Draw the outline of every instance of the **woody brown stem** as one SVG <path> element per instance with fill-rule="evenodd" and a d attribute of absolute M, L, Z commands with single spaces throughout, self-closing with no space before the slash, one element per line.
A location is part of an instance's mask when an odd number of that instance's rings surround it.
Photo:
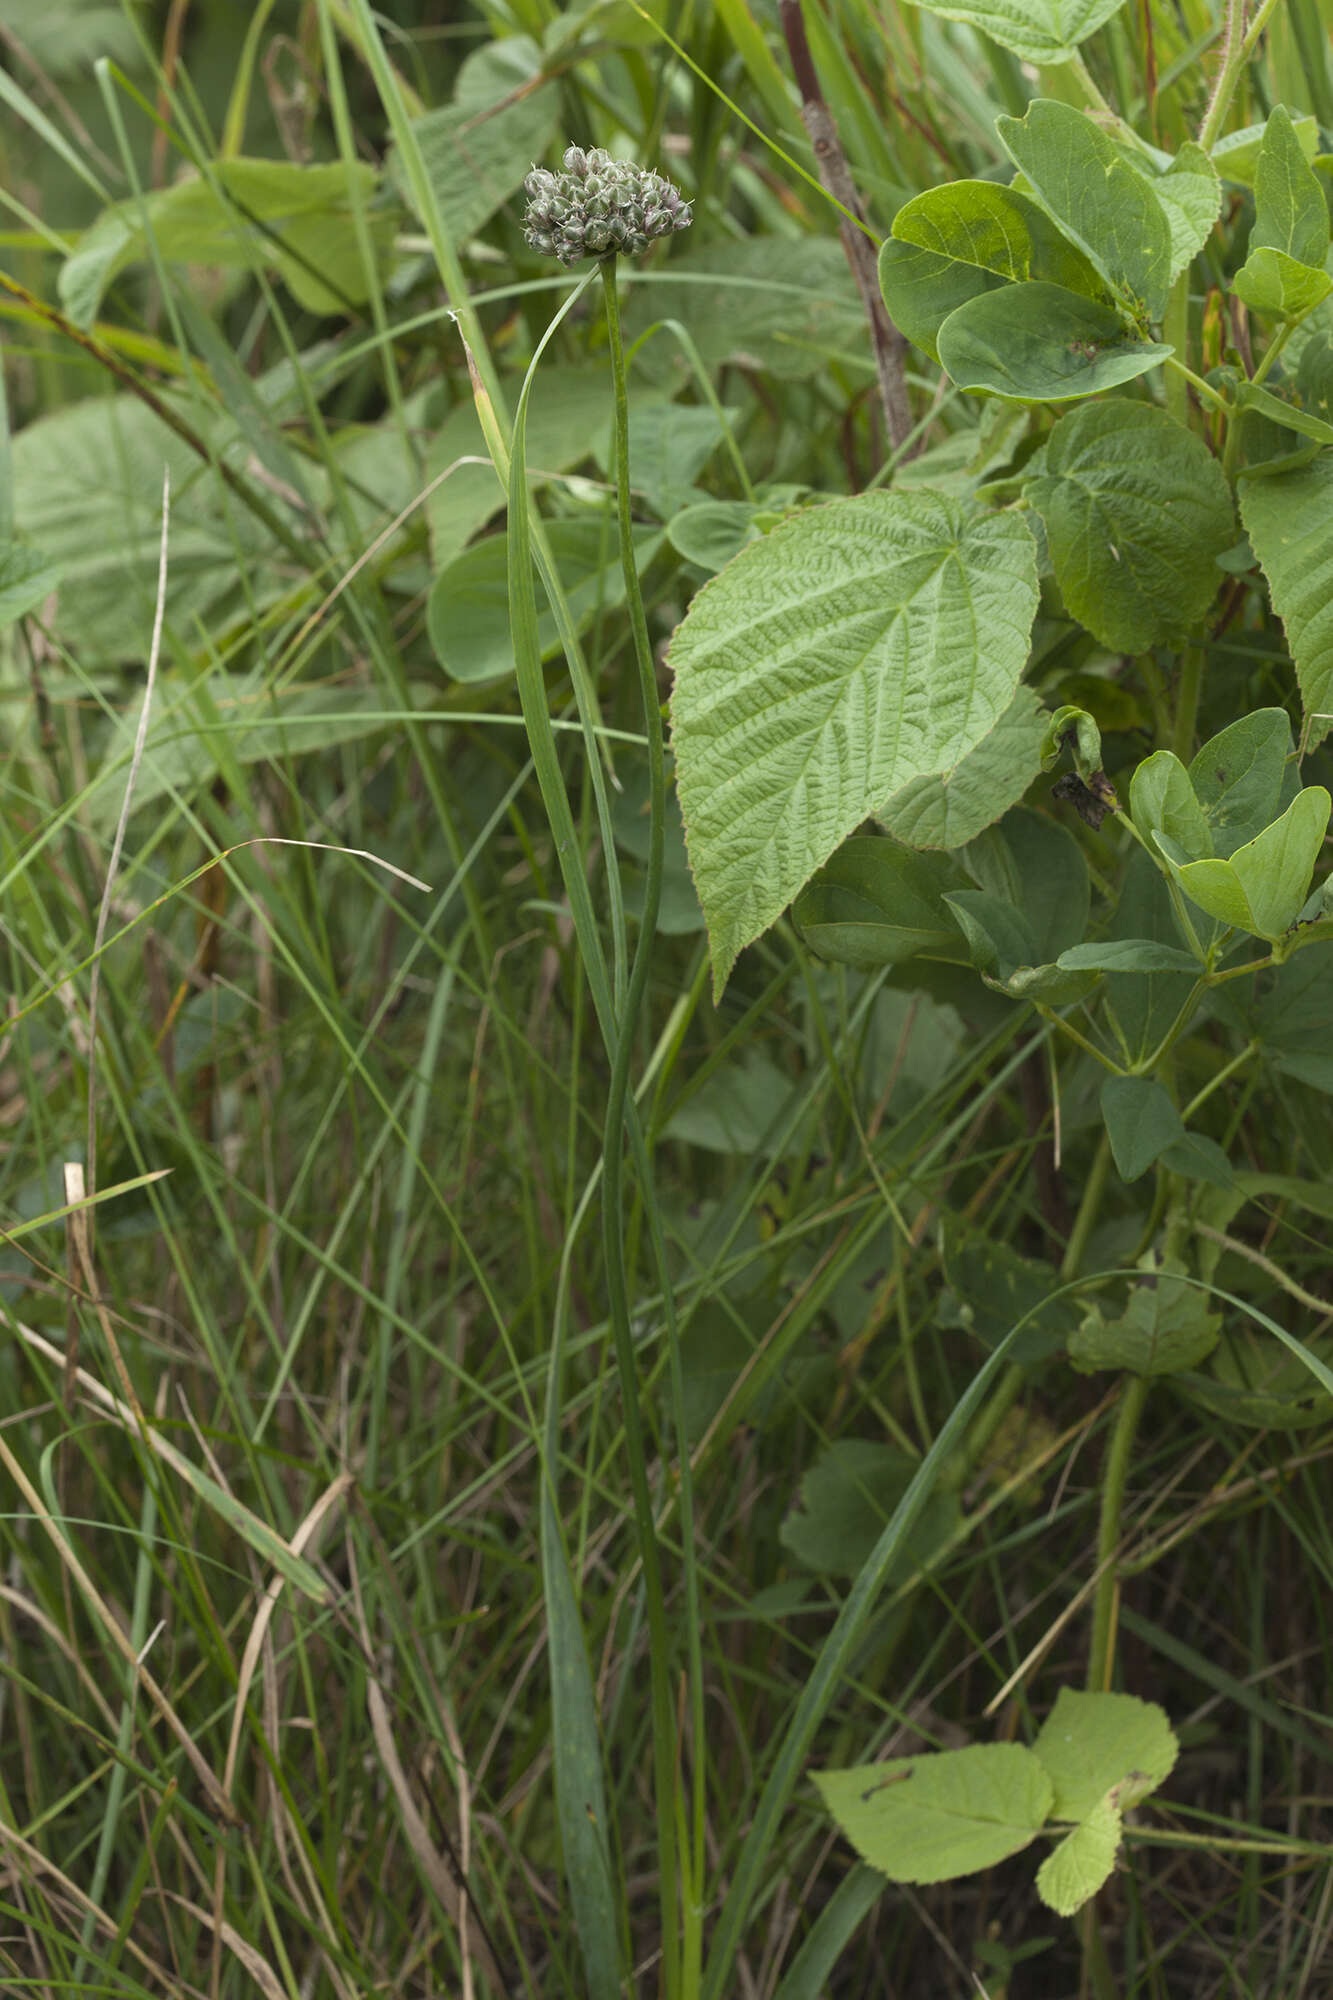
<path fill-rule="evenodd" d="M 905 377 L 906 340 L 888 318 L 879 289 L 876 253 L 851 176 L 834 120 L 821 89 L 806 35 L 800 0 L 781 0 L 780 18 L 800 96 L 802 120 L 810 140 L 820 183 L 844 212 L 839 234 L 869 322 L 880 394 L 891 448 L 896 451 L 903 445 L 914 426 Z"/>

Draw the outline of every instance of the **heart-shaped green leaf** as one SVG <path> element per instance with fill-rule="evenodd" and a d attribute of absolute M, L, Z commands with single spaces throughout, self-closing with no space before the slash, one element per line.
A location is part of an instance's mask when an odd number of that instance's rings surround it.
<path fill-rule="evenodd" d="M 1103 644 L 1118 652 L 1138 653 L 1189 630 L 1203 618 L 1223 578 L 1215 559 L 1236 541 L 1234 515 L 1227 480 L 1203 441 L 1151 404 L 1112 397 L 1062 416 L 1046 443 L 1043 472 L 1027 482 L 1024 491 L 1045 521 L 1056 577 L 1068 608 Z"/>
<path fill-rule="evenodd" d="M 867 495 L 802 512 L 741 553 L 695 596 L 671 643 L 673 731 L 679 791 L 693 871 L 710 932 L 715 985 L 719 991 L 738 952 L 776 918 L 838 844 L 914 779 L 951 769 L 986 735 L 1010 705 L 1024 666 L 1037 595 L 1034 544 L 1023 520 L 925 492 Z"/>

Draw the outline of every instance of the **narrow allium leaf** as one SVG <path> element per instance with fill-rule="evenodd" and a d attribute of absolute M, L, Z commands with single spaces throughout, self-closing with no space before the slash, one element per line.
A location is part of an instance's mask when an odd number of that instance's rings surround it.
<path fill-rule="evenodd" d="M 1023 671 L 1037 598 L 1035 544 L 1023 519 L 924 493 L 862 496 L 799 514 L 747 549 L 698 592 L 672 642 L 674 748 L 690 861 L 710 933 L 715 989 L 720 992 L 738 952 L 772 923 L 838 844 L 914 779 L 953 769 L 1006 712 Z"/>

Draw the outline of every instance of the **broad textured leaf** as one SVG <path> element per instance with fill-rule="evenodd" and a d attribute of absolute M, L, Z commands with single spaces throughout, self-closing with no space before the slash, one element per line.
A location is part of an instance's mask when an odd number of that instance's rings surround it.
<path fill-rule="evenodd" d="M 983 30 L 996 42 L 1029 62 L 1048 64 L 1067 62 L 1080 44 L 1117 11 L 1124 0 L 972 0 L 972 4 L 945 4 L 941 0 L 912 0 L 942 18 L 962 21 Z"/>
<path fill-rule="evenodd" d="M 1219 174 L 1206 153 L 1191 140 L 1182 145 L 1167 171 L 1151 182 L 1166 215 L 1171 235 L 1170 274 L 1173 281 L 1205 244 L 1220 214 L 1222 194 Z"/>
<path fill-rule="evenodd" d="M 1120 1809 L 1127 1810 L 1160 1787 L 1174 1767 L 1180 1748 L 1165 1712 L 1156 1704 L 1122 1693 L 1089 1693 L 1063 1687 L 1032 1748 L 1050 1777 L 1053 1791 L 1052 1818 L 1076 1821 L 1084 1819 L 1115 1788 Z"/>
<path fill-rule="evenodd" d="M 867 969 L 897 963 L 923 951 L 959 962 L 967 958 L 962 936 L 944 898 L 945 892 L 962 885 L 961 873 L 940 855 L 918 853 L 892 839 L 861 835 L 845 842 L 799 895 L 793 906 L 793 919 L 810 948 L 825 958 Z"/>
<path fill-rule="evenodd" d="M 427 627 L 438 660 L 455 681 L 471 683 L 503 678 L 515 670 L 508 595 L 508 536 L 503 534 L 487 538 L 462 553 L 437 576 L 427 603 Z M 586 626 L 599 608 L 611 608 L 624 602 L 624 587 L 616 523 L 594 519 L 561 519 L 548 524 L 548 535 L 576 627 Z M 661 546 L 662 530 L 644 525 L 634 529 L 635 564 L 642 572 Z M 538 637 L 544 657 L 557 651 L 560 643 L 553 614 L 547 609 L 538 620 Z"/>
<path fill-rule="evenodd" d="M 950 769 L 979 742 L 1010 705 L 1024 665 L 1036 599 L 1035 548 L 1022 521 L 924 493 L 863 496 L 799 514 L 750 547 L 697 593 L 671 644 L 673 726 L 678 782 L 695 880 L 708 921 L 716 990 L 720 991 L 737 953 L 776 918 L 836 846 L 915 777 Z"/>
<path fill-rule="evenodd" d="M 1211 827 L 1194 790 L 1189 772 L 1172 751 L 1157 751 L 1136 768 L 1130 787 L 1130 814 L 1139 833 L 1152 853 L 1152 836 L 1160 831 L 1190 859 L 1208 858 L 1214 854 Z"/>
<path fill-rule="evenodd" d="M 1011 282 L 1046 280 L 1088 297 L 1103 298 L 1106 286 L 1089 259 L 1069 242 L 1041 206 L 1019 190 L 988 181 L 962 180 L 926 191 L 904 205 L 893 219 L 893 238 Z"/>
<path fill-rule="evenodd" d="M 1048 717 L 1033 691 L 1024 685 L 987 735 L 952 770 L 911 781 L 877 815 L 885 830 L 917 848 L 958 848 L 975 838 L 1021 799 L 1041 770 L 1041 749 Z"/>
<path fill-rule="evenodd" d="M 860 1572 L 907 1488 L 918 1462 L 897 1447 L 862 1439 L 842 1439 L 830 1446 L 806 1473 L 801 1483 L 798 1507 L 780 1524 L 779 1540 L 803 1567 L 821 1574 L 852 1578 Z M 905 1580 L 927 1568 L 960 1523 L 961 1511 L 957 1494 L 939 1490 L 931 1496 L 906 1537 L 885 1581 Z"/>
<path fill-rule="evenodd" d="M 1166 1376 L 1197 1367 L 1216 1345 L 1222 1322 L 1220 1313 L 1209 1312 L 1207 1295 L 1163 1271 L 1132 1287 L 1124 1312 L 1109 1319 L 1098 1304 L 1089 1308 L 1068 1344 L 1069 1361 L 1079 1372 L 1126 1371 L 1142 1376 Z"/>
<path fill-rule="evenodd" d="M 978 265 L 963 262 L 899 241 L 890 235 L 881 245 L 878 261 L 880 289 L 890 320 L 907 339 L 938 361 L 938 337 L 941 326 L 961 305 L 980 295 L 1001 289 L 1008 281 Z"/>
<path fill-rule="evenodd" d="M 1159 319 L 1165 307 L 1171 279 L 1173 247 L 1171 226 L 1151 180 L 1123 156 L 1112 139 L 1084 113 L 1054 100 L 1036 99 L 1021 120 L 999 117 L 995 128 L 1003 145 L 1042 203 L 1136 316 Z"/>
<path fill-rule="evenodd" d="M 1215 558 L 1235 543 L 1235 522 L 1226 476 L 1200 439 L 1153 405 L 1114 398 L 1083 407 L 1061 418 L 1046 443 L 1043 474 L 1027 481 L 1024 491 L 1045 521 L 1056 578 L 1068 608 L 1102 643 L 1114 651 L 1135 654 L 1187 632 L 1202 620 L 1222 579 Z"/>
<path fill-rule="evenodd" d="M 1253 188 L 1266 131 L 1266 125 L 1256 124 L 1225 135 L 1212 147 L 1210 157 L 1221 178 Z M 1309 162 L 1318 152 L 1318 127 L 1313 115 L 1297 113 L 1291 120 L 1292 129 L 1303 156 Z"/>
<path fill-rule="evenodd" d="M 1290 726 L 1285 710 L 1265 707 L 1240 718 L 1201 747 L 1189 766 L 1189 780 L 1212 834 L 1212 854 L 1225 859 L 1269 825 L 1285 805 L 1282 795 L 1288 772 L 1287 759 L 1292 749 Z"/>
<path fill-rule="evenodd" d="M 1252 248 L 1246 262 L 1232 280 L 1232 290 L 1253 310 L 1265 315 L 1295 322 L 1303 319 L 1333 291 L 1333 279 L 1325 270 L 1301 263 L 1280 250 L 1263 246 Z"/>
<path fill-rule="evenodd" d="M 1162 365 L 1172 348 L 1132 337 L 1114 310 L 1055 285 L 1035 282 L 1013 285 L 972 298 L 946 318 L 936 339 L 939 361 L 959 387 L 1031 401 L 1066 401 L 1112 388 Z"/>
<path fill-rule="evenodd" d="M 1320 268 L 1329 249 L 1330 229 L 1328 209 L 1318 178 L 1309 163 L 1286 108 L 1280 104 L 1273 109 L 1267 121 L 1255 171 L 1255 222 L 1250 239 L 1250 250 L 1266 247 L 1282 252 L 1297 264 Z"/>
<path fill-rule="evenodd" d="M 1168 856 L 1173 875 L 1187 895 L 1210 915 L 1227 924 L 1274 942 L 1294 924 L 1308 893 L 1312 871 L 1326 831 L 1330 813 L 1330 794 L 1320 786 L 1304 788 L 1282 816 L 1254 839 L 1235 849 L 1228 860 L 1214 859 L 1181 863 Z"/>
<path fill-rule="evenodd" d="M 1133 1182 L 1156 1161 L 1163 1151 L 1185 1135 L 1181 1118 L 1162 1085 L 1147 1077 L 1111 1076 L 1102 1085 L 1100 1098 L 1102 1114 L 1117 1169 L 1125 1182 Z"/>
<path fill-rule="evenodd" d="M 38 549 L 20 543 L 11 543 L 0 551 L 0 630 L 37 608 L 58 586 L 63 570 L 62 566 L 51 563 Z"/>
<path fill-rule="evenodd" d="M 1072 1916 L 1104 1885 L 1113 1871 L 1122 1833 L 1122 1813 L 1108 1800 L 1099 1802 L 1044 1861 L 1035 1878 L 1036 1891 L 1046 1906 L 1063 1916 Z"/>
<path fill-rule="evenodd" d="M 122 269 L 149 256 L 149 230 L 159 253 L 166 262 L 245 268 L 253 264 L 278 266 L 290 290 L 309 310 L 330 314 L 367 298 L 369 286 L 355 220 L 348 172 L 354 177 L 360 202 L 368 208 L 376 192 L 377 174 L 368 165 L 302 165 L 280 160 L 236 159 L 215 162 L 210 180 L 192 178 L 108 209 L 81 238 L 59 273 L 59 295 L 76 325 L 91 326 L 108 285 Z M 381 256 L 387 253 L 393 221 L 387 216 L 377 219 L 371 236 Z"/>
<path fill-rule="evenodd" d="M 950 1880 L 988 1868 L 1028 1845 L 1047 1819 L 1053 1797 L 1052 1783 L 1041 1761 L 1022 1744 L 988 1744 L 813 1775 L 828 1811 L 863 1859 L 893 1880 L 921 1884 Z"/>
<path fill-rule="evenodd" d="M 1241 482 L 1241 515 L 1250 540 L 1269 583 L 1273 605 L 1283 622 L 1306 713 L 1326 715 L 1333 711 L 1333 453 L 1325 451 L 1306 468 L 1268 478 Z"/>
<path fill-rule="evenodd" d="M 63 573 L 53 628 L 86 667 L 146 656 L 151 634 L 158 568 L 164 467 L 171 474 L 171 546 L 166 601 L 168 626 L 189 634 L 200 620 L 220 642 L 231 619 L 248 618 L 292 586 L 293 560 L 273 543 L 248 510 L 227 499 L 218 481 L 201 477 L 197 455 L 134 396 L 86 398 L 28 424 L 12 440 L 16 527 Z"/>

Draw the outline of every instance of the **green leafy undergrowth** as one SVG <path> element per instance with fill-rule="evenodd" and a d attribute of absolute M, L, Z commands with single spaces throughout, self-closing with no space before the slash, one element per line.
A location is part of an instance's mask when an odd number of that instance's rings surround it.
<path fill-rule="evenodd" d="M 826 1809 L 866 1862 L 893 1881 L 920 1884 L 952 1880 L 979 1872 L 1022 1850 L 1046 1831 L 1058 1841 L 1036 1874 L 1036 1891 L 1045 1904 L 1062 1916 L 1073 1916 L 1110 1878 L 1120 1849 L 1125 1815 L 1162 1786 L 1175 1764 L 1179 1748 L 1166 1716 L 1159 1706 L 1124 1694 L 1081 1694 L 1065 1688 L 1030 1748 L 1016 1743 L 982 1745 L 814 1774 Z"/>

